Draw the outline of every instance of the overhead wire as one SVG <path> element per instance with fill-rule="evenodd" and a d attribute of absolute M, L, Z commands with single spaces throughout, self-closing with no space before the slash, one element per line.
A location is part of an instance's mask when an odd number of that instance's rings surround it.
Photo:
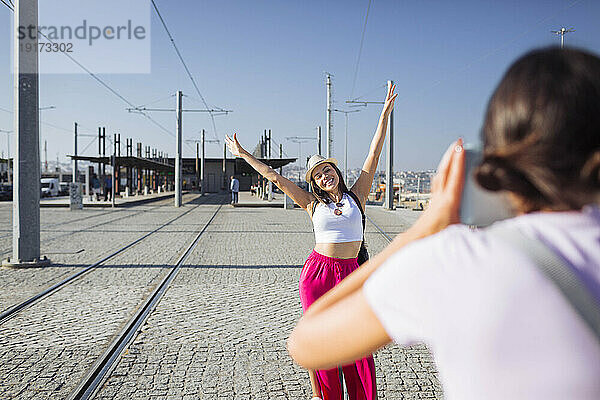
<path fill-rule="evenodd" d="M 95 143 L 95 141 L 99 138 L 95 137 L 94 137 L 90 143 L 81 151 L 81 154 L 85 153 L 85 152 L 91 145 Z"/>
<path fill-rule="evenodd" d="M 104 81 L 69 54 L 63 51 L 62 54 L 69 58 L 69 59 L 87 73 L 94 79 L 113 94 L 128 105 L 133 108 L 136 106 L 128 100 L 109 85 Z M 172 132 L 159 123 L 146 113 L 140 111 L 139 113 L 141 114 L 153 124 L 166 133 L 173 137 L 176 137 Z M 51 43 L 55 43 L 43 33 L 38 30 L 39 35 L 43 37 Z M 1 1 L 14 12 L 14 8 L 9 7 L 5 2 L 5 0 L 0 0 Z"/>
<path fill-rule="evenodd" d="M 211 112 L 207 103 L 204 97 L 201 93 L 197 84 L 187 65 L 184 60 L 182 55 L 176 44 L 172 35 L 165 22 L 154 0 L 151 0 L 152 5 L 160 20 L 174 48 L 177 55 L 181 62 L 197 93 L 202 100 L 202 102 L 208 111 L 210 116 L 213 128 L 215 139 L 218 140 L 217 130 L 215 121 L 213 113 Z"/>
<path fill-rule="evenodd" d="M 357 78 L 358 69 L 362 51 L 364 40 L 367 24 L 370 8 L 372 0 L 369 0 L 365 19 L 360 43 L 359 50 L 355 67 L 353 82 L 351 93 L 351 98 L 354 94 L 355 86 Z"/>
<path fill-rule="evenodd" d="M 73 57 L 66 52 L 62 52 L 62 54 L 69 58 L 73 62 L 86 72 L 94 79 L 104 87 L 128 105 L 133 108 L 136 106 L 128 100 L 109 85 Z M 152 123 L 159 128 L 169 135 L 174 137 L 175 135 L 170 131 L 147 114 L 140 111 L 140 113 Z M 51 43 L 55 43 L 41 32 L 38 31 L 39 34 Z"/>
<path fill-rule="evenodd" d="M 14 12 L 14 4 L 11 3 L 13 2 L 8 3 L 4 0 L 0 0 L 4 5 L 12 11 Z"/>
<path fill-rule="evenodd" d="M 372 89 L 357 97 L 351 98 L 352 101 L 356 101 L 373 93 L 387 86 L 387 82 L 383 84 L 376 87 L 377 88 Z"/>

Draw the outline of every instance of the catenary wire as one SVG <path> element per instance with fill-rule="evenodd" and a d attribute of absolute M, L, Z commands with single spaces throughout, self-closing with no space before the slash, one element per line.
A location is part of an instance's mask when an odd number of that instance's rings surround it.
<path fill-rule="evenodd" d="M 8 3 L 4 0 L 0 0 L 4 5 L 12 11 L 14 12 L 14 5 L 12 5 L 12 1 L 10 4 Z"/>
<path fill-rule="evenodd" d="M 203 103 L 207 110 L 210 110 L 208 105 L 204 97 L 201 93 L 195 80 L 183 58 L 181 53 L 176 45 L 172 35 L 169 30 L 154 0 L 151 0 L 153 7 L 157 14 L 173 46 L 191 81 L 197 93 L 202 100 Z M 212 112 L 208 111 L 209 115 L 210 115 L 215 137 L 218 141 L 218 136 L 214 116 Z"/>
<path fill-rule="evenodd" d="M 365 19 L 360 43 L 359 50 L 355 67 L 353 82 L 351 93 L 351 99 L 354 94 L 358 71 L 364 40 L 367 24 L 370 8 L 371 4 L 371 0 L 369 0 Z"/>

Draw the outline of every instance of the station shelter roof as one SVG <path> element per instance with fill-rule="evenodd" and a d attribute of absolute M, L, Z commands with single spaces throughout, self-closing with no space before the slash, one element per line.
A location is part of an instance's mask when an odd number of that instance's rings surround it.
<path fill-rule="evenodd" d="M 116 164 L 122 167 L 129 167 L 174 173 L 174 158 L 166 158 L 161 161 L 157 159 L 142 158 L 133 156 L 121 156 L 115 158 Z M 241 158 L 238 157 L 234 158 L 227 158 L 225 163 L 235 163 L 235 170 L 240 173 L 256 174 L 256 172 L 246 161 Z M 270 159 L 262 158 L 257 159 L 275 169 L 285 166 L 296 161 L 296 158 L 274 158 Z M 93 163 L 101 163 L 111 165 L 111 157 L 107 156 L 79 156 L 68 155 L 72 160 L 83 161 L 87 161 Z M 187 157 L 182 159 L 182 169 L 184 174 L 195 174 L 196 158 L 191 158 Z M 223 163 L 223 158 L 206 158 L 205 163 Z"/>

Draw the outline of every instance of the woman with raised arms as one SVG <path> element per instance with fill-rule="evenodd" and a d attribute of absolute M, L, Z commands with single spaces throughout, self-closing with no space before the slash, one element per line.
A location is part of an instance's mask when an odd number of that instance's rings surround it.
<path fill-rule="evenodd" d="M 304 311 L 316 300 L 354 271 L 359 268 L 357 258 L 363 239 L 362 215 L 372 183 L 385 138 L 389 114 L 393 108 L 396 94 L 394 94 L 395 86 L 389 86 L 383 109 L 370 148 L 359 177 L 352 187 L 348 189 L 335 159 L 314 155 L 309 160 L 305 180 L 311 184 L 312 193 L 302 189 L 254 157 L 239 144 L 235 133 L 232 138 L 226 136 L 226 144 L 233 155 L 242 158 L 258 172 L 277 186 L 311 216 L 315 234 L 315 247 L 305 262 L 301 273 L 299 287 L 302 306 Z M 371 354 L 341 366 L 351 400 L 376 400 L 376 387 L 374 362 Z M 342 394 L 337 367 L 309 371 L 314 399 L 341 400 Z"/>

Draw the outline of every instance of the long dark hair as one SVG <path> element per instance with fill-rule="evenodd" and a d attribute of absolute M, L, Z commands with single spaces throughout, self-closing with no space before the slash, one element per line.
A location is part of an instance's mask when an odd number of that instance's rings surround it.
<path fill-rule="evenodd" d="M 557 211 L 581 209 L 584 205 L 598 201 L 600 190 L 600 58 L 586 51 L 553 47 L 533 51 L 520 58 L 508 70 L 495 91 L 489 103 L 482 131 L 484 147 L 484 156 L 481 164 L 476 171 L 476 179 L 484 187 L 493 191 L 505 190 L 514 193 L 522 201 L 521 208 L 526 212 L 548 209 Z"/>
<path fill-rule="evenodd" d="M 320 203 L 327 204 L 333 201 L 329 196 L 326 191 L 322 190 L 316 183 L 312 175 L 310 179 L 310 183 L 311 189 L 313 194 Z M 337 175 L 339 179 L 338 187 L 339 187 L 342 193 L 346 193 L 349 191 L 347 187 L 340 171 L 335 164 L 331 163 L 327 163 L 333 168 Z"/>

